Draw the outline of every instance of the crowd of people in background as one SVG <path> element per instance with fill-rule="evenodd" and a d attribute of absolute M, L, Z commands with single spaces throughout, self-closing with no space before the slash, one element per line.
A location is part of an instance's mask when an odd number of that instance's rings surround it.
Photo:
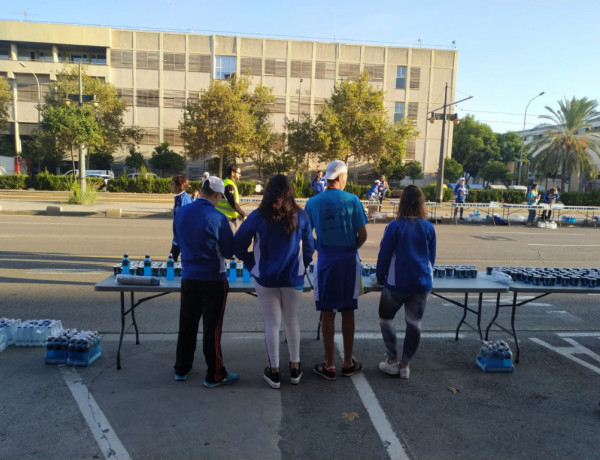
<path fill-rule="evenodd" d="M 336 314 L 340 312 L 343 341 L 343 357 L 339 376 L 349 377 L 364 370 L 354 354 L 355 312 L 361 285 L 361 263 L 358 251 L 367 239 L 367 220 L 362 204 L 356 195 L 344 191 L 348 175 L 347 166 L 342 160 L 328 163 L 324 177 L 319 172 L 311 184 L 314 193 L 303 210 L 296 203 L 292 184 L 286 176 L 278 174 L 268 180 L 260 206 L 247 217 L 240 205 L 237 184 L 242 173 L 237 165 L 228 166 L 225 180 L 206 174 L 193 200 L 186 194 L 188 180 L 182 175 L 173 176 L 172 187 L 175 198 L 173 213 L 173 255 L 181 256 L 182 272 L 179 329 L 174 369 L 176 381 L 186 381 L 193 366 L 199 323 L 203 320 L 203 352 L 207 368 L 203 385 L 209 388 L 236 383 L 240 376 L 226 369 L 221 348 L 221 332 L 228 291 L 226 259 L 237 257 L 252 274 L 265 325 L 265 342 L 268 361 L 262 375 L 269 388 L 280 388 L 282 379 L 279 348 L 279 331 L 283 322 L 288 346 L 290 384 L 297 385 L 303 377 L 300 348 L 300 331 L 298 312 L 306 274 L 316 249 L 317 258 L 309 278 L 313 284 L 315 308 L 320 313 L 325 360 L 314 365 L 313 372 L 327 380 L 335 380 L 337 376 L 334 339 Z M 405 189 L 396 220 L 386 228 L 380 249 L 375 282 L 383 284 L 378 316 L 388 360 L 378 365 L 381 372 L 408 379 L 410 363 L 417 349 L 420 335 L 420 323 L 431 287 L 433 266 L 435 262 L 435 230 L 425 218 L 424 194 L 413 184 Z M 407 333 L 401 358 L 397 356 L 393 318 L 403 305 L 406 310 L 405 316 Z M 375 184 L 377 199 L 381 202 L 389 186 L 383 175 Z"/>

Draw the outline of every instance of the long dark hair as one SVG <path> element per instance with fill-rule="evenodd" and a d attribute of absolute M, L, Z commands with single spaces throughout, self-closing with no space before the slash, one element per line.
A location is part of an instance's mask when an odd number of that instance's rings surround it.
<path fill-rule="evenodd" d="M 297 224 L 297 215 L 300 208 L 295 201 L 294 190 L 288 178 L 282 174 L 278 174 L 269 179 L 263 195 L 263 198 L 258 208 L 259 213 L 266 218 L 268 222 L 283 225 L 286 234 L 290 235 L 296 230 Z"/>
<path fill-rule="evenodd" d="M 409 185 L 403 190 L 400 202 L 397 216 L 397 220 L 400 220 L 404 218 L 412 218 L 416 217 L 421 218 L 425 218 L 426 214 L 425 203 L 425 197 L 421 189 L 415 185 Z"/>

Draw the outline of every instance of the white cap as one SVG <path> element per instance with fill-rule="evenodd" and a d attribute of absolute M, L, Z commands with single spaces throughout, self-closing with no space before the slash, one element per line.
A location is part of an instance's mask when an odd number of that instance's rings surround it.
<path fill-rule="evenodd" d="M 374 183 L 379 184 L 382 182 L 379 180 L 375 180 Z"/>
<path fill-rule="evenodd" d="M 459 181 L 463 181 L 466 179 L 464 177 L 460 177 L 459 180 Z"/>
<path fill-rule="evenodd" d="M 326 180 L 333 180 L 337 178 L 341 173 L 347 173 L 347 166 L 343 161 L 339 160 L 334 160 L 328 164 L 326 168 L 326 172 L 324 178 Z"/>
<path fill-rule="evenodd" d="M 203 182 L 203 186 L 204 188 L 204 184 L 208 181 L 210 189 L 214 192 L 222 193 L 220 194 L 224 195 L 225 190 L 223 180 L 215 176 L 210 176 Z"/>
<path fill-rule="evenodd" d="M 210 173 L 208 172 L 204 172 L 203 177 L 204 178 L 208 178 L 210 175 Z"/>

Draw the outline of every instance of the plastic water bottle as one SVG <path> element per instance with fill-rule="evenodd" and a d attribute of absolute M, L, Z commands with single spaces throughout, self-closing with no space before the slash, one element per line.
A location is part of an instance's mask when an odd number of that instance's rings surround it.
<path fill-rule="evenodd" d="M 169 254 L 169 257 L 167 261 L 166 268 L 166 277 L 167 281 L 174 280 L 175 276 L 174 267 L 174 262 L 172 254 Z"/>
<path fill-rule="evenodd" d="M 144 260 L 144 276 L 150 276 L 152 275 L 151 271 L 152 265 L 149 253 L 147 253 Z"/>
<path fill-rule="evenodd" d="M 244 267 L 243 270 L 243 282 L 250 282 L 251 275 L 249 270 L 248 269 Z"/>
<path fill-rule="evenodd" d="M 131 274 L 130 273 L 130 261 L 127 253 L 124 253 L 124 254 L 122 262 L 122 274 L 127 275 Z"/>
<path fill-rule="evenodd" d="M 234 257 L 230 261 L 229 277 L 229 281 L 234 283 L 237 279 L 237 265 Z"/>

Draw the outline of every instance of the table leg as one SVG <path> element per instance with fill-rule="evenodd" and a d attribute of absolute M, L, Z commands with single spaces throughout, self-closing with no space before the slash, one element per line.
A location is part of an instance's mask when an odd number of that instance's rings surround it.
<path fill-rule="evenodd" d="M 478 305 L 477 318 L 477 328 L 479 335 L 480 340 L 482 340 L 483 336 L 481 328 L 481 321 L 482 301 L 483 293 L 479 293 Z"/>
<path fill-rule="evenodd" d="M 491 320 L 488 325 L 486 329 L 485 340 L 487 341 L 489 336 L 489 332 L 492 326 L 495 322 L 499 314 L 500 304 L 500 293 L 498 293 L 497 296 L 496 307 L 493 318 Z"/>
<path fill-rule="evenodd" d="M 463 310 L 463 315 L 457 327 L 455 335 L 455 341 L 459 340 L 458 339 L 459 331 L 466 318 L 468 310 L 468 293 L 465 293 L 464 302 L 462 306 Z"/>
<path fill-rule="evenodd" d="M 519 342 L 515 328 L 515 322 L 517 303 L 517 292 L 514 292 L 513 299 L 512 309 L 511 314 L 511 328 L 513 337 L 515 341 L 516 351 L 516 357 L 515 362 L 518 363 L 520 355 L 520 349 Z"/>
<path fill-rule="evenodd" d="M 132 290 L 131 295 L 131 310 L 132 323 L 134 327 L 136 335 L 136 345 L 139 345 L 139 332 L 135 316 L 135 309 L 137 305 L 135 303 L 134 297 L 134 293 Z"/>
<path fill-rule="evenodd" d="M 125 302 L 124 298 L 125 294 L 124 291 L 120 291 L 121 314 L 121 328 L 118 348 L 117 355 L 117 369 L 121 369 L 121 365 L 120 354 L 124 335 L 125 327 Z"/>

